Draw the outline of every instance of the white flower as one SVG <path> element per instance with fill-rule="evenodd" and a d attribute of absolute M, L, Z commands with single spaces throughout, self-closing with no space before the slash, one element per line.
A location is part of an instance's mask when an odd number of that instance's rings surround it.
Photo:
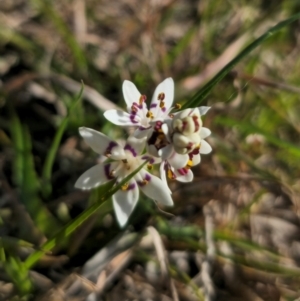
<path fill-rule="evenodd" d="M 212 149 L 210 145 L 204 139 L 209 136 L 211 132 L 208 128 L 202 127 L 199 132 L 200 142 L 199 146 L 190 152 L 186 154 L 180 154 L 175 151 L 171 144 L 164 151 L 164 153 L 171 153 L 166 159 L 161 162 L 160 169 L 160 174 L 163 181 L 167 184 L 166 176 L 166 172 L 169 179 L 174 179 L 181 182 L 191 182 L 194 177 L 191 168 L 201 162 L 201 154 L 206 154 L 210 153 Z"/>
<path fill-rule="evenodd" d="M 113 179 L 118 183 L 140 166 L 145 160 L 149 160 L 150 164 L 156 163 L 154 159 L 147 155 L 140 155 L 144 148 L 145 144 L 145 139 L 137 139 L 133 137 L 129 137 L 124 147 L 123 147 L 103 134 L 92 129 L 81 127 L 79 130 L 80 134 L 88 145 L 96 152 L 110 159 L 91 168 L 81 175 L 75 184 L 75 188 L 86 189 L 91 189 L 107 182 Z M 139 187 L 145 195 L 163 205 L 172 206 L 173 202 L 167 185 L 162 180 L 155 176 L 148 173 L 145 169 L 141 169 L 135 176 L 118 191 L 112 196 L 114 209 L 116 216 L 120 226 L 124 226 L 137 203 L 139 196 Z"/>
<path fill-rule="evenodd" d="M 128 113 L 120 110 L 109 110 L 104 113 L 105 118 L 116 125 L 127 126 L 133 126 L 138 127 L 133 136 L 140 137 L 146 137 L 154 122 L 160 120 L 166 119 L 171 110 L 171 106 L 173 102 L 174 94 L 174 83 L 172 78 L 168 78 L 161 82 L 157 87 L 152 98 L 149 111 L 146 104 L 146 96 L 141 94 L 133 83 L 127 80 L 123 81 L 123 93 L 127 108 Z"/>
<path fill-rule="evenodd" d="M 211 152 L 212 148 L 204 139 L 212 133 L 208 128 L 202 127 L 201 116 L 205 114 L 209 109 L 209 107 L 200 107 L 195 109 L 188 109 L 175 113 L 173 119 L 164 120 L 166 122 L 157 121 L 155 125 L 149 133 L 146 146 L 148 151 L 151 155 L 161 157 L 162 161 L 160 168 L 161 179 L 167 184 L 166 175 L 166 170 L 167 172 L 168 178 L 177 180 L 183 182 L 189 182 L 193 180 L 193 174 L 190 168 L 200 163 L 201 159 L 201 154 L 207 154 Z"/>

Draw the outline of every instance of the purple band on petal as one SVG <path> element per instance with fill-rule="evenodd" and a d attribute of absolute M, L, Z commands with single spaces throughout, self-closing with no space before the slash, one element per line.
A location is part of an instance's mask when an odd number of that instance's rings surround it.
<path fill-rule="evenodd" d="M 156 108 L 157 107 L 157 103 L 152 103 L 150 106 L 150 108 Z"/>
<path fill-rule="evenodd" d="M 130 119 L 132 123 L 137 123 L 139 122 L 135 120 L 135 116 L 136 114 L 137 113 L 133 114 L 133 111 L 130 115 Z"/>
<path fill-rule="evenodd" d="M 112 174 L 110 170 L 110 168 L 111 164 L 106 164 L 104 167 L 105 174 L 106 178 L 110 180 L 114 178 L 114 176 L 112 176 Z"/>
<path fill-rule="evenodd" d="M 127 191 L 135 189 L 136 185 L 135 183 L 132 183 L 128 186 Z"/>
<path fill-rule="evenodd" d="M 143 108 L 143 104 L 138 104 L 137 102 L 133 102 L 133 106 L 136 108 L 141 109 Z"/>
<path fill-rule="evenodd" d="M 149 175 L 148 172 L 145 176 L 144 180 L 145 180 L 149 182 L 151 179 L 150 173 Z"/>
<path fill-rule="evenodd" d="M 151 178 L 150 174 L 146 174 L 144 179 L 142 180 L 144 181 L 137 181 L 137 184 L 141 187 L 142 187 L 148 184 L 148 183 L 151 179 Z"/>
<path fill-rule="evenodd" d="M 150 129 L 151 127 L 152 126 L 146 127 L 140 126 L 138 129 L 141 131 Z"/>
<path fill-rule="evenodd" d="M 166 107 L 163 107 L 161 108 L 163 112 L 166 112 Z"/>
<path fill-rule="evenodd" d="M 128 144 L 126 144 L 124 148 L 124 150 L 129 150 L 135 158 L 137 155 L 137 153 L 133 147 Z"/>
<path fill-rule="evenodd" d="M 154 158 L 150 156 L 144 155 L 141 159 L 145 160 L 149 160 L 149 163 L 152 164 L 155 162 Z"/>
<path fill-rule="evenodd" d="M 176 170 L 180 173 L 179 174 L 183 176 L 187 174 L 188 173 L 188 169 L 184 168 L 183 168 Z"/>
<path fill-rule="evenodd" d="M 116 146 L 118 146 L 118 144 L 116 142 L 112 141 L 111 141 L 106 149 L 104 153 L 107 154 L 111 154 L 112 149 Z"/>

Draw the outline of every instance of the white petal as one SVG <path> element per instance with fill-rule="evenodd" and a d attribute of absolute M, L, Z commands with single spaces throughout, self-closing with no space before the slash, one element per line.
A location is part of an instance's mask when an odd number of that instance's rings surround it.
<path fill-rule="evenodd" d="M 199 112 L 201 116 L 206 114 L 211 107 L 205 106 L 200 106 L 202 107 L 198 107 Z"/>
<path fill-rule="evenodd" d="M 202 140 L 201 143 L 200 150 L 200 154 L 207 154 L 211 152 L 212 150 L 211 146 L 204 140 Z"/>
<path fill-rule="evenodd" d="M 192 166 L 196 166 L 197 165 L 201 162 L 201 158 L 200 154 L 196 154 L 198 155 L 193 155 L 192 160 Z"/>
<path fill-rule="evenodd" d="M 136 137 L 132 136 L 128 137 L 128 138 L 124 149 L 128 149 L 127 148 L 131 151 L 134 156 L 135 157 L 140 154 L 141 154 L 145 147 L 146 139 L 146 137 L 142 139 L 137 139 Z"/>
<path fill-rule="evenodd" d="M 208 128 L 202 127 L 200 130 L 200 135 L 201 139 L 205 139 L 206 137 L 210 136 L 211 132 Z"/>
<path fill-rule="evenodd" d="M 78 179 L 75 184 L 75 187 L 81 189 L 86 190 L 94 188 L 110 180 L 106 176 L 104 166 L 106 166 L 102 164 L 98 164 L 89 169 L 81 175 Z"/>
<path fill-rule="evenodd" d="M 194 177 L 193 172 L 189 169 L 188 168 L 187 174 L 183 175 L 182 175 L 176 171 L 175 173 L 176 175 L 176 180 L 180 182 L 190 182 L 192 181 Z"/>
<path fill-rule="evenodd" d="M 146 147 L 147 152 L 152 156 L 156 157 L 160 156 L 158 150 L 157 152 L 157 148 L 153 145 L 152 144 L 150 145 L 147 144 Z"/>
<path fill-rule="evenodd" d="M 172 78 L 167 78 L 157 86 L 153 95 L 152 99 L 151 104 L 159 102 L 158 101 L 158 96 L 160 93 L 164 93 L 165 95 L 164 101 L 165 103 L 166 110 L 168 110 L 171 106 L 173 102 L 174 96 L 174 82 Z"/>
<path fill-rule="evenodd" d="M 125 152 L 123 147 L 119 145 L 115 146 L 117 147 L 112 148 L 111 153 L 110 159 L 115 160 L 121 160 L 126 159 L 127 156 Z"/>
<path fill-rule="evenodd" d="M 140 170 L 140 175 L 148 182 L 146 183 L 137 182 L 140 188 L 145 195 L 163 205 L 169 206 L 173 206 L 173 201 L 168 187 L 162 180 L 155 176 L 150 174 L 143 170 Z"/>
<path fill-rule="evenodd" d="M 189 158 L 188 154 L 179 154 L 175 152 L 173 152 L 173 153 L 167 160 L 170 165 L 175 169 L 177 169 L 181 168 L 186 167 L 187 164 L 189 160 Z"/>
<path fill-rule="evenodd" d="M 165 164 L 164 160 L 162 163 L 161 161 L 160 168 L 160 175 L 161 179 L 166 186 L 168 187 L 170 195 L 172 193 L 168 185 L 166 175 Z"/>
<path fill-rule="evenodd" d="M 140 93 L 134 84 L 134 83 L 131 82 L 127 80 L 125 80 L 122 87 L 123 93 L 124 98 L 127 105 L 127 109 L 130 109 L 133 103 L 134 102 L 139 103 L 139 100 L 141 95 Z"/>
<path fill-rule="evenodd" d="M 171 124 L 169 121 L 169 126 L 167 123 L 163 123 L 161 127 L 162 132 L 164 133 L 168 141 L 171 142 L 171 138 L 170 134 L 171 128 L 170 129 Z"/>
<path fill-rule="evenodd" d="M 138 128 L 134 131 L 133 136 L 139 139 L 146 137 L 147 137 L 148 134 L 151 129 L 151 127 L 147 128 L 139 128 L 141 127 Z"/>
<path fill-rule="evenodd" d="M 139 195 L 139 190 L 135 181 L 131 181 L 128 185 L 134 185 L 134 188 L 125 191 L 121 190 L 118 191 L 112 196 L 114 209 L 116 216 L 117 220 L 121 228 L 127 223 L 129 217 L 133 211 L 137 203 Z"/>
<path fill-rule="evenodd" d="M 159 156 L 164 160 L 168 159 L 172 154 L 174 152 L 174 148 L 173 148 L 172 144 L 170 144 L 162 148 L 158 151 L 158 156 Z"/>
<path fill-rule="evenodd" d="M 89 128 L 81 127 L 79 130 L 80 135 L 84 138 L 85 142 L 96 152 L 100 154 L 104 154 L 107 150 L 107 148 L 112 148 L 119 145 L 116 142 L 112 140 L 102 133 Z"/>
<path fill-rule="evenodd" d="M 116 110 L 112 109 L 113 110 L 108 110 L 103 113 L 105 114 L 103 114 L 105 118 L 114 124 L 122 126 L 136 126 L 140 125 L 140 116 L 136 115 L 133 115 L 120 110 Z"/>

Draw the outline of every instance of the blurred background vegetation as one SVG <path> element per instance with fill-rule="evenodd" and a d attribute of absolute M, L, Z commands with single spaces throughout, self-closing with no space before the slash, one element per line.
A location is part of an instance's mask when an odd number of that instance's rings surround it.
<path fill-rule="evenodd" d="M 141 199 L 126 229 L 120 230 L 115 221 L 109 201 L 99 205 L 99 199 L 108 187 L 88 192 L 73 189 L 76 179 L 99 159 L 83 142 L 78 133 L 78 127 L 83 126 L 94 128 L 116 139 L 123 139 L 127 133 L 103 119 L 103 111 L 117 106 L 125 108 L 121 88 L 124 79 L 132 80 L 142 93 L 151 97 L 156 85 L 166 77 L 172 77 L 176 83 L 175 101 L 184 104 L 248 44 L 277 23 L 299 12 L 299 0 L 255 0 L 251 1 L 217 0 L 125 0 L 121 1 L 93 0 L 52 1 L 48 0 L 0 0 L 0 300 L 188 300 L 297 300 L 300 296 L 300 195 L 300 101 L 300 22 L 296 21 L 277 32 L 242 60 L 211 92 L 202 104 L 212 106 L 203 123 L 214 133 L 208 140 L 213 148 L 212 154 L 202 157 L 202 163 L 194 168 L 195 180 L 187 184 L 171 183 L 175 205 L 170 215 L 157 208 L 152 201 Z M 73 224 L 82 212 L 87 214 L 84 223 Z"/>

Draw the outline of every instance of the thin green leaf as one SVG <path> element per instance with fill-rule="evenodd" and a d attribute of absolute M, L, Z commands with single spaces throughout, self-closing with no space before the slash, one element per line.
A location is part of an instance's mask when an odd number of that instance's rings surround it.
<path fill-rule="evenodd" d="M 243 50 L 223 68 L 206 84 L 188 101 L 183 105 L 183 109 L 190 107 L 196 107 L 200 105 L 203 101 L 209 94 L 216 84 L 220 82 L 232 69 L 232 68 L 251 52 L 253 50 L 263 43 L 266 40 L 274 34 L 286 26 L 299 19 L 300 17 L 300 13 L 298 13 L 285 20 L 280 22 L 276 25 L 271 28 L 250 44 Z"/>
<path fill-rule="evenodd" d="M 19 119 L 11 106 L 10 111 L 11 111 L 10 126 L 11 134 L 15 152 L 14 169 L 14 179 L 16 184 L 20 189 L 20 199 L 25 206 L 30 215 L 35 222 L 37 227 L 42 231 L 47 234 L 53 233 L 53 230 L 57 229 L 57 222 L 41 201 L 38 194 L 40 188 L 40 184 L 35 170 L 34 161 L 31 151 L 31 138 L 27 127 L 21 124 Z M 28 233 L 23 236 L 29 240 Z"/>
<path fill-rule="evenodd" d="M 28 270 L 25 266 L 23 262 L 16 256 L 14 256 L 10 254 L 6 255 L 6 260 L 7 261 L 3 262 L 3 267 L 5 271 L 17 288 L 19 292 L 21 295 L 25 295 L 31 292 L 33 288 L 33 284 L 28 276 Z"/>
<path fill-rule="evenodd" d="M 45 197 L 50 195 L 51 191 L 52 191 L 51 180 L 52 170 L 56 154 L 60 144 L 63 135 L 68 123 L 70 116 L 76 105 L 79 101 L 81 99 L 84 88 L 84 87 L 83 83 L 80 91 L 75 100 L 70 107 L 67 115 L 63 120 L 58 128 L 51 146 L 46 158 L 45 163 L 43 169 L 42 176 L 44 183 L 43 191 L 42 192 Z"/>
<path fill-rule="evenodd" d="M 49 240 L 43 245 L 42 245 L 40 250 L 36 250 L 34 253 L 29 256 L 25 262 L 26 267 L 29 269 L 37 262 L 46 251 L 49 251 L 62 241 L 65 238 L 75 231 L 79 226 L 98 210 L 101 209 L 103 215 L 110 211 L 112 207 L 110 202 L 106 201 L 115 193 L 125 184 L 149 162 L 145 161 L 143 164 L 126 177 L 119 183 L 111 188 L 111 189 L 103 193 L 100 197 L 99 201 L 88 208 L 83 212 L 76 218 L 61 229 L 53 238 Z"/>

